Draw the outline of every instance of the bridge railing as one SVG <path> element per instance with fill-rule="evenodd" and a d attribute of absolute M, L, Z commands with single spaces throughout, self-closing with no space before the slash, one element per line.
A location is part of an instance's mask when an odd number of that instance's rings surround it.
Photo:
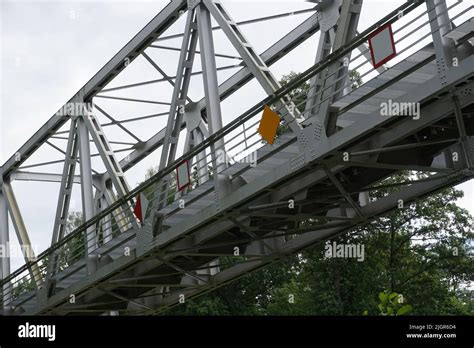
<path fill-rule="evenodd" d="M 121 245 L 134 236 L 137 231 L 126 221 L 137 220 L 130 209 L 121 209 L 125 206 L 135 205 L 138 194 L 143 193 L 149 198 L 152 207 L 157 186 L 165 178 L 174 177 L 178 167 L 185 161 L 192 163 L 192 178 L 192 184 L 183 194 L 171 189 L 161 203 L 166 207 L 173 203 L 183 195 L 199 187 L 213 178 L 212 170 L 199 172 L 199 168 L 211 168 L 213 157 L 219 149 L 224 151 L 226 163 L 231 165 L 265 145 L 258 134 L 257 127 L 262 111 L 268 105 L 278 113 L 283 111 L 277 106 L 282 98 L 289 98 L 307 117 L 313 114 L 317 107 L 348 87 L 346 80 L 338 90 L 332 89 L 330 96 L 324 96 L 324 89 L 319 94 L 317 89 L 309 87 L 311 80 L 334 68 L 358 70 L 363 66 L 369 65 L 361 75 L 365 83 L 379 74 L 367 62 L 357 65 L 358 56 L 353 52 L 366 43 L 370 35 L 380 27 L 389 23 L 398 25 L 395 32 L 400 32 L 412 24 L 406 16 L 424 3 L 413 0 L 407 2 L 361 33 L 344 46 L 332 53 L 325 59 L 294 78 L 273 94 L 253 106 L 229 124 L 200 143 L 171 164 L 157 173 L 134 189 L 126 196 L 118 200 L 93 218 L 87 221 L 57 243 L 39 255 L 35 262 L 41 271 L 43 283 L 35 284 L 31 277 L 31 264 L 26 264 L 1 281 L 3 292 L 1 298 L 4 308 L 22 296 L 26 298 L 37 296 L 35 290 L 49 284 L 51 276 L 47 269 L 49 262 L 57 262 L 58 266 L 57 274 L 65 278 L 86 267 L 86 258 L 85 245 L 88 245 L 88 257 L 95 254 L 104 255 Z M 310 109 L 305 107 L 309 96 L 317 96 L 317 103 Z M 397 44 L 418 33 L 416 28 L 398 39 Z M 118 244 L 112 242 L 127 231 L 131 232 Z M 403 52 L 409 53 L 409 48 L 413 48 L 420 40 L 407 45 Z M 288 131 L 286 122 L 281 123 L 280 134 Z M 349 65 L 341 65 L 344 59 L 352 56 Z M 417 20 L 427 17 L 425 13 L 417 16 Z M 223 149 L 215 146 L 223 140 Z M 357 86 L 349 86 L 351 91 L 361 87 Z M 425 18 L 423 25 L 430 25 Z M 167 215 L 168 219 L 175 212 L 173 211 Z M 331 80 L 334 85 L 339 81 Z M 461 2 L 457 1 L 451 8 Z M 329 76 L 324 77 L 329 82 Z M 91 241 L 90 245 L 85 241 Z"/>
<path fill-rule="evenodd" d="M 325 103 L 332 102 L 354 92 L 360 88 L 364 88 L 366 84 L 398 63 L 406 59 L 433 41 L 431 37 L 451 23 L 446 23 L 440 26 L 435 23 L 437 29 L 433 31 L 430 23 L 429 12 L 437 11 L 437 16 L 448 14 L 452 22 L 472 12 L 472 6 L 464 9 L 460 5 L 464 2 L 460 0 L 446 1 L 447 9 L 442 9 L 444 3 L 440 3 L 430 10 L 425 5 L 410 13 L 399 12 L 398 17 L 390 22 L 397 55 L 387 63 L 375 70 L 371 60 L 366 58 L 371 53 L 366 41 L 356 49 L 349 52 L 340 58 L 340 62 L 336 62 L 316 77 L 321 81 L 308 89 L 308 100 L 314 100 L 312 104 L 304 108 L 303 117 L 308 118 L 318 114 Z M 372 89 L 364 89 L 362 93 L 355 93 L 354 99 L 359 99 L 357 102 L 364 100 L 361 96 Z M 346 112 L 357 106 L 356 102 L 340 110 L 339 114 Z M 397 77 L 393 74 L 387 73 L 387 80 Z M 297 106 L 306 106 L 306 99 L 300 102 Z M 350 78 L 346 78 L 348 73 Z"/>
<path fill-rule="evenodd" d="M 296 108 L 307 119 L 317 113 L 321 105 L 328 101 L 336 101 L 344 96 L 357 90 L 390 68 L 386 66 L 381 69 L 375 69 L 367 57 L 370 53 L 366 41 L 358 47 L 353 49 L 315 76 L 320 79 L 319 75 L 337 65 L 330 74 L 326 74 L 320 83 L 311 85 L 311 78 L 305 81 L 290 91 L 287 96 L 293 103 L 289 108 Z M 200 158 L 196 159 L 190 164 L 191 170 L 191 186 L 184 192 L 188 192 L 212 178 L 212 155 L 216 152 L 224 159 L 226 166 L 241 162 L 247 163 L 254 159 L 255 152 L 265 144 L 257 131 L 260 120 L 260 115 L 256 114 L 224 137 L 224 146 L 214 148 L 212 152 L 209 148 L 202 152 Z M 397 56 L 390 62 L 392 66 L 408 57 L 431 42 L 432 33 L 428 13 L 436 9 L 428 10 L 426 6 L 421 6 L 411 13 L 399 13 L 396 20 L 392 22 L 395 46 L 397 47 Z M 447 11 L 453 21 L 469 12 L 469 8 L 453 13 L 463 1 L 459 0 L 448 1 Z M 165 206 L 180 198 L 183 194 L 177 193 L 174 175 L 171 179 L 173 183 L 172 188 L 164 198 L 159 202 L 160 206 Z M 279 106 L 271 104 L 272 109 L 278 113 L 283 113 L 288 104 Z M 283 120 L 278 132 L 279 135 L 290 130 Z M 307 100 L 313 98 L 318 101 L 307 108 Z M 357 105 L 354 104 L 344 109 L 344 113 Z M 151 193 L 146 196 L 150 200 L 155 200 Z M 340 74 L 343 70 L 347 70 L 345 74 Z M 439 14 L 444 14 L 441 10 Z"/>

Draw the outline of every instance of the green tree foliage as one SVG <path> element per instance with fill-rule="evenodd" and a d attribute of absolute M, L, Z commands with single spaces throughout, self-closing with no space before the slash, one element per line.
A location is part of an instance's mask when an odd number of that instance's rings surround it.
<path fill-rule="evenodd" d="M 369 315 L 441 315 L 445 314 L 474 315 L 473 292 L 469 288 L 474 279 L 473 243 L 472 218 L 466 210 L 456 205 L 456 201 L 464 194 L 455 188 L 448 188 L 433 196 L 392 212 L 344 235 L 331 239 L 339 244 L 364 244 L 366 258 L 362 263 L 353 258 L 325 258 L 323 244 L 247 275 L 212 292 L 192 300 L 168 312 L 167 314 L 264 315 L 360 315 L 365 312 Z M 395 184 L 415 177 L 412 173 L 402 173 L 385 180 L 380 184 Z M 395 188 L 377 190 L 372 197 L 381 198 Z M 404 303 L 394 303 L 394 293 L 403 295 Z M 387 294 L 387 301 L 381 299 L 379 293 Z"/>
<path fill-rule="evenodd" d="M 365 258 L 362 263 L 353 258 L 324 258 L 325 244 L 320 244 L 301 253 L 271 264 L 202 296 L 190 300 L 165 313 L 179 315 L 405 315 L 474 315 L 474 299 L 472 287 L 474 279 L 473 240 L 473 217 L 455 202 L 464 195 L 457 188 L 447 188 L 435 195 L 406 205 L 349 232 L 331 239 L 338 244 L 359 244 L 365 246 Z M 407 180 L 423 178 L 424 174 L 404 172 L 387 178 L 378 184 L 389 186 L 371 193 L 371 199 L 378 199 L 398 189 L 396 185 Z M 289 94 L 300 111 L 304 111 L 309 84 L 303 84 Z M 357 71 L 350 71 L 351 88 L 356 88 L 363 83 Z M 282 86 L 296 76 L 296 72 L 282 78 Z M 316 220 L 302 221 L 301 226 L 315 225 Z M 281 126 L 278 134 L 283 134 L 286 130 Z M 403 301 L 399 300 L 402 293 Z"/>
<path fill-rule="evenodd" d="M 67 242 L 62 252 L 62 256 L 60 259 L 60 266 L 62 270 L 69 266 L 73 264 L 84 257 L 85 251 L 85 246 L 84 233 L 80 233 L 79 235 L 74 237 L 71 241 Z M 84 222 L 83 214 L 80 212 L 70 212 L 67 219 L 66 230 L 66 234 L 70 234 Z"/>
<path fill-rule="evenodd" d="M 379 295 L 380 302 L 378 306 L 381 315 L 396 316 L 405 315 L 411 312 L 413 308 L 410 304 L 405 304 L 402 295 L 395 292 L 390 293 L 387 291 L 382 291 Z M 365 311 L 364 314 L 368 314 L 368 311 Z"/>

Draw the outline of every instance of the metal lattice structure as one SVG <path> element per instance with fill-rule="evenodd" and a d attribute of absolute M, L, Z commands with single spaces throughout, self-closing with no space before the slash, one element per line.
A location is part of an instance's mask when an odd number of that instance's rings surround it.
<path fill-rule="evenodd" d="M 220 0 L 173 0 L 151 21 L 1 167 L 0 216 L 1 244 L 8 242 L 10 218 L 21 245 L 30 246 L 30 239 L 11 182 L 25 180 L 56 182 L 60 187 L 56 210 L 50 214 L 54 220 L 51 247 L 38 255 L 25 247 L 25 265 L 10 273 L 10 259 L 2 257 L 2 314 L 105 314 L 117 311 L 122 314 L 154 314 L 179 303 L 180 298 L 200 295 L 276 260 L 361 225 L 396 208 L 401 200 L 406 205 L 441 189 L 471 179 L 474 173 L 474 88 L 473 7 L 465 7 L 461 1 L 435 0 L 409 1 L 364 30 L 358 30 L 362 0 L 319 1 L 289 15 L 306 14 L 306 18 L 260 55 L 241 29 L 242 25 L 288 16 L 288 13 L 237 23 Z M 281 86 L 270 67 L 308 39 L 319 35 L 314 65 Z M 246 111 L 225 125 L 222 116 L 222 102 L 251 81 L 256 81 L 268 97 L 253 105 L 241 100 Z M 373 68 L 367 41 L 381 28 L 391 25 L 397 48 L 396 62 Z M 166 111 L 141 117 L 118 119 L 99 103 L 104 100 L 161 105 Z M 114 79 L 127 71 L 140 56 L 163 78 L 113 86 Z M 133 189 L 126 180 L 125 173 L 157 150 L 159 154 L 158 172 Z M 281 117 L 280 133 L 272 145 L 264 143 L 256 130 L 263 110 L 268 105 Z M 400 183 L 399 190 L 376 200 L 370 193 L 383 186 L 384 179 L 402 171 L 424 172 L 424 178 Z M 167 101 L 110 94 L 161 83 L 170 88 Z M 166 126 L 144 141 L 128 128 L 129 123 L 166 116 Z M 66 229 L 73 187 L 80 188 L 84 223 L 72 232 Z M 380 106 L 386 102 L 420 106 L 420 117 L 382 116 Z M 174 77 L 166 73 L 150 52 L 157 49 L 178 52 Z M 61 160 L 31 165 L 25 163 L 43 146 L 52 146 L 61 153 Z M 215 33 L 219 30 L 233 47 L 235 55 L 216 53 Z M 175 175 L 182 165 L 190 166 L 190 184 L 182 188 Z M 63 169 L 58 173 L 33 172 L 28 168 L 58 163 Z M 204 96 L 198 101 L 191 97 L 190 87 L 197 76 Z M 141 219 L 136 212 L 138 197 L 149 202 Z M 239 63 L 218 67 L 217 58 L 238 59 Z M 218 71 L 236 70 L 219 85 Z M 162 46 L 162 41 L 179 39 L 180 47 Z M 110 138 L 110 127 L 122 130 L 122 138 Z M 178 22 L 182 25 L 179 34 L 165 34 Z M 99 158 L 104 170 L 95 169 L 90 158 Z M 358 71 L 356 83 L 351 76 L 351 71 Z M 62 139 L 62 147 L 53 141 Z M 128 154 L 120 159 L 120 151 Z"/>

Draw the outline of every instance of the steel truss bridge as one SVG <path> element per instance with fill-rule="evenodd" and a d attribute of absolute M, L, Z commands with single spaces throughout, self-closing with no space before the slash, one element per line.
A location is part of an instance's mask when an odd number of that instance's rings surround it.
<path fill-rule="evenodd" d="M 30 238 L 12 186 L 12 181 L 56 182 L 60 187 L 56 209 L 47 215 L 54 221 L 51 246 L 37 256 L 32 249 L 24 248 L 24 265 L 10 273 L 10 258 L 1 258 L 1 306 L 3 314 L 50 315 L 83 314 L 156 314 L 193 297 L 212 290 L 279 259 L 364 224 L 396 208 L 401 201 L 406 206 L 441 189 L 472 179 L 474 172 L 474 89 L 473 6 L 454 0 L 409 1 L 365 29 L 358 28 L 363 0 L 307 2 L 307 9 L 237 22 L 221 0 L 172 0 L 14 154 L 0 168 L 0 243 L 5 245 L 9 239 L 9 220 L 21 245 L 30 246 Z M 266 23 L 290 15 L 306 18 L 260 54 L 240 28 L 251 23 Z M 311 38 L 319 37 L 317 51 L 304 53 L 315 56 L 315 63 L 282 86 L 269 68 Z M 386 24 L 392 27 L 397 56 L 374 69 L 367 41 Z M 142 118 L 118 118 L 99 105 L 106 98 L 124 103 L 160 105 L 166 111 Z M 222 117 L 224 100 L 253 82 L 268 96 L 256 104 L 241 96 L 235 102 L 246 111 L 225 124 Z M 139 58 L 144 59 L 163 78 L 122 85 L 112 84 Z M 133 189 L 123 174 L 152 154 L 159 154 L 158 172 Z M 281 131 L 272 145 L 263 141 L 257 130 L 264 107 L 271 107 L 282 119 Z M 406 171 L 423 172 L 425 176 L 400 183 L 392 193 L 377 198 L 371 193 L 386 186 L 385 178 Z M 80 188 L 84 224 L 72 231 L 67 229 L 73 187 Z M 420 117 L 381 115 L 381 104 L 419 105 Z M 150 88 L 159 83 L 169 90 L 159 96 L 167 101 L 146 100 L 124 94 L 137 88 Z M 27 165 L 38 149 L 51 146 L 62 155 L 59 161 Z M 171 77 L 152 56 L 153 49 L 177 53 Z M 154 135 L 144 142 L 128 128 L 131 123 L 146 119 Z M 191 184 L 177 191 L 176 171 L 187 162 L 191 172 Z M 218 35 L 222 35 L 237 54 L 231 55 L 216 53 Z M 199 101 L 190 97 L 191 80 L 197 78 L 203 95 Z M 55 173 L 33 171 L 29 168 L 58 163 L 61 170 Z M 138 197 L 146 207 L 144 219 L 139 219 L 135 211 Z M 219 71 L 234 69 L 223 83 L 218 82 Z M 227 57 L 239 63 L 222 67 L 216 63 Z M 157 116 L 168 117 L 164 129 L 157 128 Z M 91 158 L 100 160 L 105 170 L 94 169 Z M 122 130 L 121 137 L 112 138 L 111 128 Z M 180 46 L 162 46 L 166 40 L 175 40 Z M 241 160 L 256 155 L 256 164 Z M 351 71 L 358 71 L 358 82 L 351 79 Z M 128 143 L 126 151 L 116 148 Z M 120 151 L 128 154 L 119 160 Z"/>

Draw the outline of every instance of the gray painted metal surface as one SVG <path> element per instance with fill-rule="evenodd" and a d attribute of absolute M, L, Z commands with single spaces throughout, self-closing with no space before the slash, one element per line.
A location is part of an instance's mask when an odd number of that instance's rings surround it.
<path fill-rule="evenodd" d="M 220 1 L 179 1 L 173 0 L 69 101 L 89 103 L 83 114 L 73 118 L 55 115 L 13 156 L 1 167 L 0 212 L 0 242 L 9 240 L 8 212 L 21 242 L 29 246 L 29 237 L 10 183 L 14 180 L 33 180 L 60 183 L 51 247 L 39 255 L 25 254 L 25 265 L 11 274 L 9 260 L 3 257 L 1 266 L 3 314 L 102 314 L 111 312 L 123 314 L 153 314 L 178 304 L 180 297 L 190 298 L 214 289 L 246 273 L 374 219 L 397 207 L 400 198 L 407 204 L 420 198 L 473 177 L 474 149 L 474 49 L 468 39 L 472 36 L 472 18 L 453 29 L 449 12 L 460 3 L 448 4 L 443 0 L 408 1 L 363 32 L 356 35 L 362 1 L 320 3 L 313 9 L 317 11 L 260 55 Z M 142 55 L 174 89 L 170 102 L 153 102 L 169 107 L 167 126 L 144 143 L 122 123 L 92 102 L 99 92 L 138 55 Z M 404 16 L 422 9 L 431 21 L 421 20 L 423 26 L 430 28 L 429 42 L 418 48 L 414 30 L 398 41 L 407 40 L 412 52 L 399 52 L 400 59 L 390 67 L 374 68 L 368 58 L 367 39 L 382 25 L 393 25 L 398 31 L 407 27 Z M 270 66 L 322 28 L 315 64 L 282 88 L 270 70 Z M 62 174 L 27 172 L 18 168 L 42 145 L 46 143 L 71 119 L 67 145 Z M 176 77 L 170 78 L 145 51 L 187 10 L 188 14 L 176 69 Z M 222 121 L 221 103 L 254 78 L 269 96 L 226 125 Z M 216 22 L 243 61 L 240 69 L 219 86 L 217 76 L 216 53 L 211 16 Z M 109 139 L 93 108 L 95 108 L 136 140 L 128 157 L 119 161 Z M 162 150 L 158 172 L 136 188 L 129 188 L 124 173 L 160 146 Z M 273 146 L 262 142 L 256 130 L 261 112 L 267 104 L 282 116 L 282 125 L 289 130 L 278 135 Z M 391 175 L 404 170 L 426 172 L 426 179 L 400 184 L 400 190 L 378 200 L 369 199 L 375 186 Z M 81 186 L 84 224 L 67 234 L 65 223 L 73 184 Z M 204 98 L 194 104 L 188 95 L 195 53 L 201 57 Z M 172 176 L 184 160 L 193 168 L 189 186 L 180 192 L 172 187 Z M 419 114 L 381 115 L 381 107 L 387 102 L 419 107 Z M 92 141 L 106 170 L 98 174 L 92 169 L 90 147 Z M 140 219 L 133 210 L 139 197 L 149 197 L 150 207 Z M 353 86 L 348 72 L 354 66 L 361 67 L 363 86 Z M 177 142 L 184 131 L 184 151 L 179 158 Z M 237 256 L 242 259 L 224 265 L 221 257 Z M 300 224 L 310 218 L 319 223 L 307 228 Z M 310 90 L 305 95 L 295 92 L 304 85 Z M 216 155 L 221 148 L 224 160 Z M 24 284 L 35 284 L 32 291 Z M 200 50 L 195 50 L 199 36 Z"/>

